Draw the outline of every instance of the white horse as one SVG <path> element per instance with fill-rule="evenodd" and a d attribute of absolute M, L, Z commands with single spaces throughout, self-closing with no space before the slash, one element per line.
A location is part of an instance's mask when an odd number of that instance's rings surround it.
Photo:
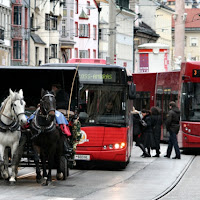
<path fill-rule="evenodd" d="M 0 168 L 1 176 L 5 179 L 9 179 L 10 184 L 11 183 L 15 183 L 18 170 L 16 165 L 18 157 L 17 153 L 17 149 L 19 144 L 19 142 L 21 135 L 21 126 L 27 123 L 27 119 L 25 115 L 25 102 L 23 99 L 23 93 L 22 89 L 17 92 L 13 92 L 10 88 L 9 93 L 9 95 L 3 102 L 0 109 Z M 5 157 L 9 157 L 4 153 L 6 153 L 5 149 L 6 147 L 10 147 L 11 151 L 11 176 L 10 176 L 8 168 L 8 162 Z"/>

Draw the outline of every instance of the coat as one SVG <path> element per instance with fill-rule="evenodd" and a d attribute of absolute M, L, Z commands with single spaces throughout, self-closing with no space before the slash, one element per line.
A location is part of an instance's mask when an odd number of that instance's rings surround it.
<path fill-rule="evenodd" d="M 69 97 L 67 93 L 63 90 L 62 89 L 60 90 L 56 93 L 56 108 L 59 109 L 66 109 L 66 110 L 68 109 Z"/>
<path fill-rule="evenodd" d="M 157 115 L 151 115 L 152 123 L 152 127 L 153 133 L 155 140 L 156 145 L 156 149 L 160 149 L 160 145 L 161 129 L 162 122 L 161 115 L 159 114 Z"/>
<path fill-rule="evenodd" d="M 143 127 L 142 128 L 142 133 L 143 143 L 146 149 L 147 148 L 155 149 L 156 147 L 154 136 L 153 134 L 152 123 L 151 115 L 147 115 L 142 119 L 146 122 L 147 126 Z"/>
<path fill-rule="evenodd" d="M 140 116 L 138 112 L 134 112 L 132 113 L 133 119 L 133 140 L 136 141 L 136 137 L 140 136 L 138 135 L 141 134 L 141 127 L 142 129 L 140 121 L 141 120 Z"/>
<path fill-rule="evenodd" d="M 179 111 L 178 107 L 172 107 L 172 108 L 169 112 L 167 116 L 166 123 L 166 125 L 167 131 L 172 132 L 176 134 L 178 134 L 180 126 L 179 122 L 180 120 L 180 109 Z"/>

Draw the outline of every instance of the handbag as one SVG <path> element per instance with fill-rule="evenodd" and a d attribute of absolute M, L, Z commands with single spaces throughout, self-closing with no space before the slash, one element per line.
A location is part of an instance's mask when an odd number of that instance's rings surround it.
<path fill-rule="evenodd" d="M 141 118 L 140 122 L 143 127 L 146 127 L 147 125 L 147 123 L 143 120 Z"/>

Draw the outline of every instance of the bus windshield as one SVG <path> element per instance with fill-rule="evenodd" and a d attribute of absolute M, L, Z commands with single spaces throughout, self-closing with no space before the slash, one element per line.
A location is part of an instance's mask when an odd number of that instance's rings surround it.
<path fill-rule="evenodd" d="M 86 126 L 90 125 L 92 126 L 96 125 L 109 126 L 123 126 L 124 123 L 125 125 L 125 121 L 126 99 L 125 101 L 126 94 L 126 90 L 123 86 L 107 85 L 92 85 L 86 84 L 82 86 L 80 93 L 81 101 L 80 99 L 80 104 L 79 109 L 80 107 L 80 112 L 79 116 L 82 126 Z"/>
<path fill-rule="evenodd" d="M 181 98 L 181 117 L 183 121 L 190 121 L 199 122 L 200 120 L 200 83 L 194 83 L 188 82 L 190 83 L 183 83 Z"/>

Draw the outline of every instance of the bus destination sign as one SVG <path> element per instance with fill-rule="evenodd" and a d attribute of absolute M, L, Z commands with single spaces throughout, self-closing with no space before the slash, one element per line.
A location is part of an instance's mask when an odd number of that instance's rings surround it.
<path fill-rule="evenodd" d="M 200 69 L 193 69 L 192 77 L 200 77 Z"/>

